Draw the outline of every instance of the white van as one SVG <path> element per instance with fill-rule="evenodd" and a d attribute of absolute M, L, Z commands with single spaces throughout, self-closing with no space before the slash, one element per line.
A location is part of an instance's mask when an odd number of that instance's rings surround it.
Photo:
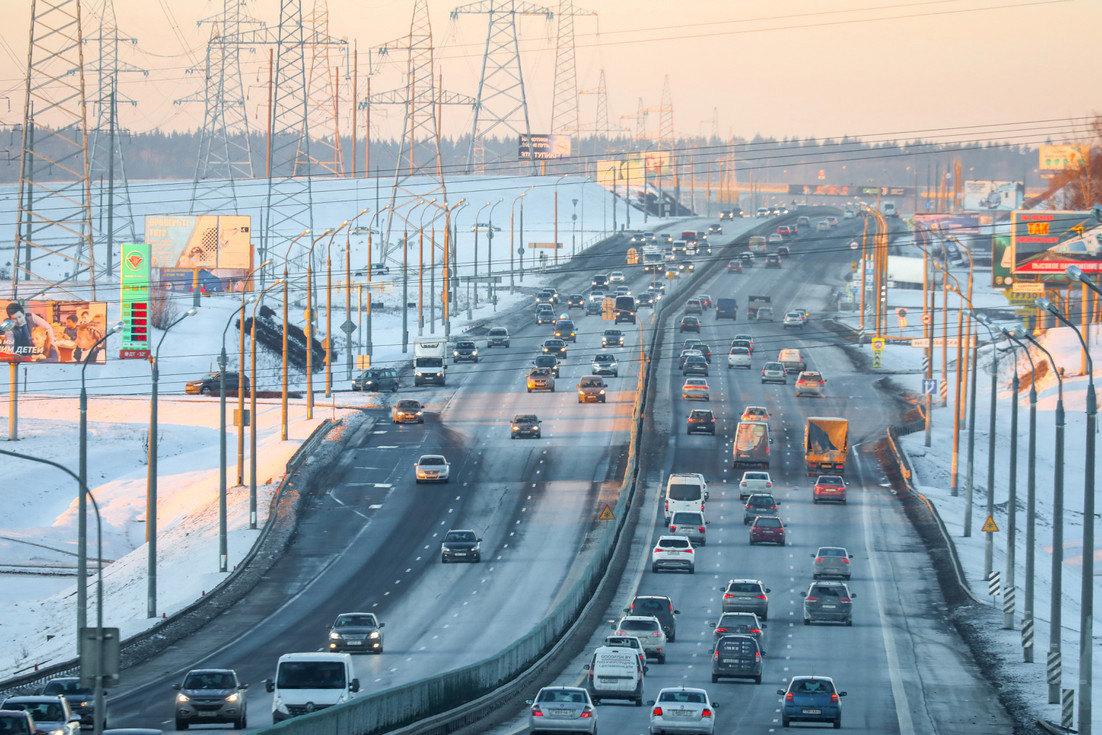
<path fill-rule="evenodd" d="M 595 650 L 590 664 L 584 666 L 588 673 L 587 687 L 595 704 L 604 699 L 624 699 L 633 701 L 636 706 L 642 706 L 644 673 L 646 668 L 640 660 L 638 651 L 628 647 L 601 646 Z"/>
<path fill-rule="evenodd" d="M 704 504 L 708 497 L 707 484 L 702 474 L 697 473 L 671 473 L 668 478 L 665 493 L 664 515 L 665 523 L 669 524 L 674 513 L 683 511 L 692 512 L 703 512 Z"/>
<path fill-rule="evenodd" d="M 360 690 L 359 680 L 354 677 L 352 658 L 349 653 L 312 652 L 283 654 L 278 660 L 275 679 L 265 680 L 266 691 L 273 693 L 272 708 L 273 723 L 347 702 Z"/>

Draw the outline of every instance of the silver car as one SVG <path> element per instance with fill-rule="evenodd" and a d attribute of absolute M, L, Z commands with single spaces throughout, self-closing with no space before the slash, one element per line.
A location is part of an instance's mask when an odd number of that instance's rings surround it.
<path fill-rule="evenodd" d="M 655 616 L 631 615 L 622 618 L 612 626 L 616 636 L 636 636 L 642 644 L 645 655 L 654 657 L 660 663 L 665 663 L 666 657 L 665 647 L 667 642 L 666 634 L 659 620 Z"/>
<path fill-rule="evenodd" d="M 711 700 L 705 689 L 682 687 L 666 687 L 659 692 L 657 699 L 649 702 L 652 707 L 649 732 L 653 735 L 661 733 L 687 733 L 711 735 L 715 732 L 716 703 Z"/>
<path fill-rule="evenodd" d="M 811 555 L 813 559 L 813 578 L 817 580 L 831 577 L 849 580 L 851 575 L 850 561 L 852 557 L 844 547 L 829 547 L 819 547 L 816 553 Z"/>
<path fill-rule="evenodd" d="M 414 466 L 416 483 L 429 482 L 449 482 L 450 476 L 450 465 L 443 455 L 422 455 Z"/>
<path fill-rule="evenodd" d="M 852 601 L 855 596 L 844 582 L 827 582 L 819 581 L 811 584 L 805 597 L 803 605 L 803 615 L 804 625 L 809 625 L 813 622 L 840 622 L 852 627 Z"/>
<path fill-rule="evenodd" d="M 232 723 L 236 729 L 247 728 L 247 701 L 246 694 L 247 684 L 241 683 L 233 669 L 195 669 L 187 674 L 181 684 L 172 686 L 177 693 L 175 697 L 175 725 L 177 730 L 186 730 L 192 724 Z"/>
<path fill-rule="evenodd" d="M 761 383 L 774 382 L 787 384 L 787 372 L 784 366 L 779 362 L 768 362 L 763 367 L 761 373 Z"/>
<path fill-rule="evenodd" d="M 526 700 L 530 707 L 529 732 L 533 733 L 545 731 L 590 733 L 594 735 L 597 731 L 597 715 L 596 708 L 586 689 L 577 687 L 543 687 L 533 700 Z"/>
<path fill-rule="evenodd" d="M 757 614 L 761 620 L 768 620 L 768 595 L 770 589 L 764 587 L 762 580 L 748 579 L 733 579 L 728 582 L 726 587 L 722 589 L 723 593 L 722 608 L 724 612 L 749 612 Z"/>
<path fill-rule="evenodd" d="M 674 513 L 669 526 L 669 533 L 687 537 L 695 545 L 706 546 L 707 523 L 702 512 L 680 511 Z"/>

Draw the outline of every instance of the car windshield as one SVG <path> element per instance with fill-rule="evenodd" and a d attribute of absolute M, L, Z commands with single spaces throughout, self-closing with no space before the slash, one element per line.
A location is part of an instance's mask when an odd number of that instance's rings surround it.
<path fill-rule="evenodd" d="M 473 531 L 451 531 L 446 535 L 445 540 L 447 542 L 459 542 L 472 543 L 476 541 L 476 537 Z"/>
<path fill-rule="evenodd" d="M 374 616 L 369 614 L 352 614 L 350 615 L 343 615 L 339 616 L 333 627 L 375 627 L 377 622 Z"/>
<path fill-rule="evenodd" d="M 420 408 L 419 402 L 412 400 L 400 400 L 397 405 L 398 408 L 404 410 L 416 410 Z"/>
<path fill-rule="evenodd" d="M 425 456 L 420 459 L 419 464 L 424 465 L 443 465 L 447 463 L 443 457 L 436 456 Z"/>
<path fill-rule="evenodd" d="M 848 555 L 845 549 L 836 547 L 821 547 L 818 551 L 817 557 L 847 557 Z"/>
<path fill-rule="evenodd" d="M 712 418 L 712 414 L 711 411 L 703 410 L 695 410 L 691 412 L 690 418 L 697 420 L 708 420 Z"/>
<path fill-rule="evenodd" d="M 344 666 L 342 662 L 319 661 L 287 661 L 279 663 L 276 684 L 279 689 L 342 689 L 347 686 Z"/>
<path fill-rule="evenodd" d="M 537 366 L 544 367 L 549 367 L 553 366 L 557 364 L 557 359 L 553 356 L 547 355 L 549 356 L 541 356 L 536 358 L 534 362 Z"/>
<path fill-rule="evenodd" d="M 462 349 L 468 349 L 476 347 L 473 342 L 466 341 L 457 343 L 457 348 Z"/>
<path fill-rule="evenodd" d="M 21 711 L 25 711 L 30 714 L 33 720 L 39 724 L 46 722 L 63 722 L 64 714 L 61 704 L 53 701 L 45 702 L 15 702 L 8 700 L 3 703 L 3 709 Z"/>
<path fill-rule="evenodd" d="M 760 593 L 761 591 L 761 586 L 756 583 L 732 583 L 729 587 L 729 591 L 733 592 Z"/>
<path fill-rule="evenodd" d="M 834 687 L 831 682 L 823 680 L 796 680 L 792 682 L 791 691 L 795 693 L 818 694 L 834 694 Z"/>
<path fill-rule="evenodd" d="M 537 701 L 541 702 L 562 703 L 575 703 L 582 704 L 586 703 L 586 696 L 583 691 L 575 690 L 565 690 L 561 689 L 549 690 L 544 689 L 540 693 Z"/>
<path fill-rule="evenodd" d="M 514 422 L 519 423 L 535 423 L 537 419 L 535 415 L 519 415 L 515 417 Z"/>
<path fill-rule="evenodd" d="M 755 507 L 775 507 L 775 502 L 771 495 L 754 495 L 748 500 L 748 505 Z"/>
<path fill-rule="evenodd" d="M 624 620 L 619 627 L 621 630 L 630 631 L 654 631 L 658 626 L 655 621 L 643 620 Z"/>
<path fill-rule="evenodd" d="M 43 694 L 54 695 L 60 694 L 79 695 L 93 695 L 93 689 L 88 687 L 82 687 L 76 678 L 65 680 L 55 680 L 48 682 L 42 691 Z"/>
<path fill-rule="evenodd" d="M 689 691 L 665 691 L 660 694 L 658 701 L 663 702 L 701 704 L 705 703 L 705 696 L 701 693 Z"/>
<path fill-rule="evenodd" d="M 183 689 L 196 690 L 220 690 L 231 689 L 235 687 L 234 677 L 229 672 L 217 672 L 210 671 L 206 672 L 192 672 L 188 674 L 182 686 Z"/>
<path fill-rule="evenodd" d="M 665 611 L 669 608 L 669 603 L 662 600 L 654 599 L 638 599 L 632 604 L 632 609 L 648 613 Z"/>
<path fill-rule="evenodd" d="M 748 472 L 744 474 L 744 480 L 749 480 L 768 481 L 770 476 L 767 473 L 755 472 Z"/>
<path fill-rule="evenodd" d="M 818 480 L 818 484 L 833 485 L 840 485 L 844 484 L 842 478 L 838 476 L 820 476 Z"/>
<path fill-rule="evenodd" d="M 598 378 L 582 378 L 580 382 L 580 387 L 599 387 L 602 385 L 602 381 Z"/>
<path fill-rule="evenodd" d="M 813 588 L 812 592 L 812 596 L 825 597 L 840 598 L 844 596 L 842 588 L 837 586 L 823 586 Z"/>
<path fill-rule="evenodd" d="M 600 362 L 615 362 L 614 356 L 609 354 L 600 354 L 595 357 L 595 361 Z"/>
<path fill-rule="evenodd" d="M 681 538 L 668 538 L 660 541 L 659 546 L 663 548 L 688 548 L 690 544 L 687 539 Z"/>
<path fill-rule="evenodd" d="M 778 518 L 765 517 L 758 519 L 756 524 L 758 527 L 775 528 L 781 528 L 781 522 Z"/>
<path fill-rule="evenodd" d="M 679 483 L 675 483 L 668 486 L 668 496 L 670 500 L 681 501 L 696 501 L 701 499 L 702 495 L 700 486 L 696 484 Z"/>
<path fill-rule="evenodd" d="M 674 514 L 672 521 L 673 524 L 684 525 L 702 525 L 704 521 L 700 513 L 679 512 Z"/>

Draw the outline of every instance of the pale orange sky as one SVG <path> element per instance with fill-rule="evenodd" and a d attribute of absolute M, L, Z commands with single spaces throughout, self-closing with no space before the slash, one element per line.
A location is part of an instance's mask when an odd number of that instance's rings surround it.
<path fill-rule="evenodd" d="M 709 134 L 714 109 L 718 109 L 720 136 L 829 136 L 899 133 L 899 138 L 929 137 L 919 131 L 1037 120 L 1059 120 L 1012 139 L 1025 143 L 1066 140 L 1075 127 L 1067 121 L 1102 109 L 1095 98 L 1102 87 L 1102 70 L 1092 37 L 1102 31 L 1102 1 L 940 0 L 917 2 L 791 0 L 784 3 L 729 0 L 598 0 L 578 3 L 577 7 L 599 12 L 597 17 L 576 17 L 579 88 L 595 88 L 602 67 L 607 75 L 611 118 L 634 113 L 640 96 L 648 106 L 658 106 L 663 76 L 670 76 L 678 135 Z M 221 9 L 221 0 L 114 0 L 122 33 L 138 39 L 137 47 L 122 47 L 120 59 L 150 71 L 149 76 L 125 74 L 120 90 L 140 103 L 120 108 L 121 125 L 132 130 L 193 129 L 201 122 L 201 104 L 173 105 L 172 100 L 200 93 L 200 77 L 184 71 L 201 58 L 209 29 L 195 23 Z M 487 16 L 448 17 L 457 0 L 430 0 L 434 37 L 446 89 L 475 95 Z M 358 43 L 363 73 L 370 48 L 407 33 L 412 4 L 407 0 L 328 0 L 332 35 Z M 30 0 L 6 0 L 0 7 L 4 43 L 0 45 L 0 98 L 0 122 L 11 124 L 22 120 L 22 78 L 28 34 Z M 550 124 L 554 24 L 534 15 L 521 21 L 522 54 L 533 132 L 544 132 Z M 244 55 L 251 123 L 258 127 L 264 111 L 267 54 Z M 469 130 L 472 115 L 467 108 L 445 108 L 445 134 Z M 274 25 L 278 20 L 279 0 L 250 0 L 251 14 Z M 373 79 L 373 92 L 400 86 L 400 62 Z M 582 126 L 593 125 L 595 96 L 581 97 Z M 392 107 L 386 120 L 378 119 L 385 135 L 399 122 L 398 111 Z M 1004 137 L 986 130 L 962 134 L 983 139 Z M 657 110 L 649 116 L 648 130 L 657 133 Z M 85 63 L 92 63 L 95 48 L 88 46 Z M 102 0 L 86 0 L 85 5 L 98 8 Z M 633 130 L 633 120 L 619 122 Z"/>

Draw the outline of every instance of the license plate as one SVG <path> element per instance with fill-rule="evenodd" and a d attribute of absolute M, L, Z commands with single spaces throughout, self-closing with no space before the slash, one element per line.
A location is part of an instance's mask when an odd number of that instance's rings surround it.
<path fill-rule="evenodd" d="M 822 609 L 826 610 L 829 609 L 836 609 L 837 607 L 836 605 L 830 604 L 824 604 L 823 606 L 822 604 Z"/>
<path fill-rule="evenodd" d="M 687 718 L 692 717 L 695 713 L 690 710 L 671 710 L 672 714 L 676 717 L 681 718 Z"/>
<path fill-rule="evenodd" d="M 348 640 L 350 641 L 346 641 L 347 645 L 352 646 L 357 646 L 362 645 L 362 641 L 354 640 Z"/>
<path fill-rule="evenodd" d="M 562 716 L 569 716 L 572 712 L 568 709 L 554 709 L 550 710 L 551 715 Z"/>
<path fill-rule="evenodd" d="M 616 679 L 612 678 L 599 678 L 598 681 L 603 685 L 611 685 L 616 683 Z"/>
<path fill-rule="evenodd" d="M 733 664 L 737 663 L 737 659 L 733 659 L 725 658 L 726 659 L 721 659 L 722 663 L 725 664 Z"/>
<path fill-rule="evenodd" d="M 214 711 L 201 711 L 196 713 L 200 717 L 214 717 L 218 715 L 218 712 Z"/>
<path fill-rule="evenodd" d="M 821 714 L 821 710 L 819 709 L 804 709 L 802 710 L 803 714 Z"/>

